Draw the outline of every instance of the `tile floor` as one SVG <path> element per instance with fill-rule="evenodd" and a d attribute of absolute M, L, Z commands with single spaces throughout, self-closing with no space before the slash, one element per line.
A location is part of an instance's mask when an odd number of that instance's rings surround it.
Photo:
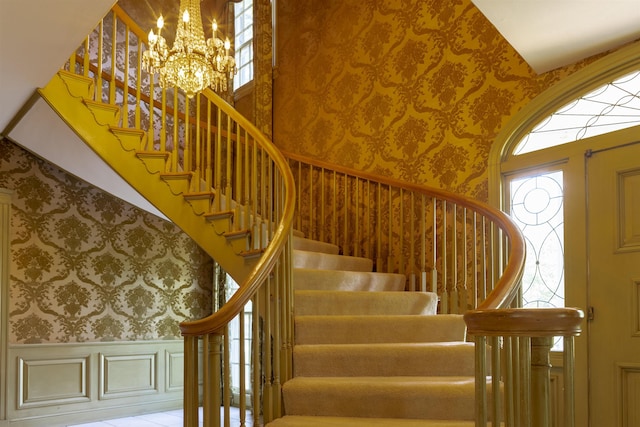
<path fill-rule="evenodd" d="M 93 422 L 80 424 L 70 425 L 67 427 L 183 427 L 183 409 L 176 410 L 159 413 L 154 413 L 130 417 Z M 232 426 L 239 426 L 240 422 L 238 412 L 236 408 L 232 408 L 230 420 Z M 251 420 L 247 419 L 246 426 L 248 427 L 252 426 Z M 200 427 L 202 424 L 202 408 L 200 408 Z"/>
<path fill-rule="evenodd" d="M 183 427 L 183 413 L 182 409 L 159 413 L 156 413 L 102 421 L 85 423 L 74 425 L 68 427 L 160 427 Z"/>

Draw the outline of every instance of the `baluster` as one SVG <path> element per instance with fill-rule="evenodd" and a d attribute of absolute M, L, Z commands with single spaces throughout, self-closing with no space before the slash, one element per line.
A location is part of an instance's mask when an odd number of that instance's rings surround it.
<path fill-rule="evenodd" d="M 98 27 L 98 47 L 97 66 L 97 70 L 95 75 L 96 83 L 96 92 L 93 100 L 102 101 L 102 83 L 103 61 L 103 42 L 104 38 L 103 34 L 104 24 L 103 20 L 101 20 Z"/>
<path fill-rule="evenodd" d="M 338 216 L 337 212 L 338 208 L 338 197 L 336 196 L 338 193 L 338 179 L 337 172 L 333 170 L 333 193 L 334 195 L 332 200 L 331 205 L 333 209 L 333 213 L 331 221 L 331 243 L 337 244 L 338 240 L 337 234 L 338 230 Z"/>
<path fill-rule="evenodd" d="M 216 197 L 215 199 L 216 211 L 222 211 L 222 200 L 224 196 L 222 189 L 222 133 L 221 135 L 222 127 L 222 113 L 220 108 L 217 108 L 217 119 L 216 126 L 217 126 L 215 147 L 216 151 L 215 160 L 215 179 Z M 229 209 L 225 202 L 224 208 Z"/>
<path fill-rule="evenodd" d="M 550 371 L 551 367 L 550 358 L 550 353 L 553 342 L 553 337 L 535 337 L 531 339 L 531 388 L 532 400 L 531 405 L 532 425 L 538 427 L 549 427 L 551 422 L 550 403 Z"/>
<path fill-rule="evenodd" d="M 491 339 L 491 383 L 492 407 L 491 414 L 492 426 L 497 427 L 501 425 L 502 411 L 501 412 L 502 404 L 502 393 L 500 385 L 503 377 L 501 370 L 501 338 L 497 336 L 493 336 Z"/>
<path fill-rule="evenodd" d="M 420 194 L 420 205 L 418 217 L 419 225 L 419 244 L 420 248 L 419 261 L 419 270 L 420 274 L 419 283 L 419 291 L 425 292 L 427 290 L 426 259 L 426 221 L 427 217 L 426 210 L 426 203 L 425 194 Z"/>
<path fill-rule="evenodd" d="M 193 336 L 185 336 L 184 339 L 184 427 L 198 426 L 198 376 L 198 338 Z"/>
<path fill-rule="evenodd" d="M 261 297 L 260 299 L 261 292 L 259 291 L 252 297 L 252 326 L 251 357 L 253 369 L 251 373 L 252 377 L 252 400 L 253 416 L 252 420 L 254 426 L 258 426 L 260 421 L 259 419 L 261 406 L 262 374 L 264 366 L 260 364 L 262 343 L 264 338 L 261 333 L 260 326 L 261 319 L 260 316 Z"/>
<path fill-rule="evenodd" d="M 224 427 L 230 427 L 230 409 L 232 393 L 231 384 L 231 371 L 230 367 L 231 363 L 230 350 L 230 339 L 229 341 L 230 324 L 227 324 L 222 339 L 223 344 L 222 349 L 223 365 L 222 363 L 223 374 L 222 385 L 223 389 L 222 391 L 223 417 Z M 215 386 L 218 383 L 214 383 Z M 218 416 L 219 414 L 219 408 L 218 410 Z"/>
<path fill-rule="evenodd" d="M 212 102 L 207 98 L 207 110 L 206 145 L 206 152 L 205 157 L 206 161 L 205 180 L 206 191 L 211 191 L 212 185 L 212 158 L 213 154 L 212 149 L 212 143 L 211 120 L 211 110 Z"/>
<path fill-rule="evenodd" d="M 348 174 L 344 173 L 344 195 L 343 216 L 344 220 L 343 229 L 343 236 L 344 240 L 343 245 L 343 255 L 351 255 L 349 243 L 350 242 L 349 237 L 350 233 L 348 217 L 349 217 L 349 199 L 350 201 L 349 191 L 350 187 Z"/>
<path fill-rule="evenodd" d="M 236 215 L 233 222 L 233 229 L 238 231 L 240 224 L 240 219 L 238 213 L 238 208 L 236 205 L 236 209 L 233 209 L 232 202 L 233 198 L 232 185 L 232 161 L 234 157 L 233 152 L 231 136 L 231 118 L 225 114 L 226 118 L 226 147 L 225 158 L 226 162 L 225 181 L 225 201 L 227 210 L 234 210 Z"/>
<path fill-rule="evenodd" d="M 462 235 L 463 248 L 462 259 L 463 257 L 461 274 L 462 278 L 461 289 L 461 294 L 459 300 L 458 313 L 464 313 L 468 308 L 468 275 L 467 271 L 469 268 L 468 258 L 469 252 L 468 228 L 467 209 L 463 208 L 462 214 L 463 236 Z"/>
<path fill-rule="evenodd" d="M 432 264 L 431 291 L 438 294 L 438 281 L 437 258 L 437 248 L 438 244 L 437 235 L 437 201 L 435 197 L 432 197 L 432 245 L 431 249 L 432 253 Z"/>
<path fill-rule="evenodd" d="M 486 357 L 486 337 L 482 335 L 475 335 L 475 385 L 476 407 L 476 426 L 486 426 L 488 418 L 487 391 L 486 380 L 487 376 L 486 369 L 487 364 Z"/>
<path fill-rule="evenodd" d="M 575 341 L 574 336 L 566 335 L 568 336 L 564 336 L 563 355 L 563 375 L 564 397 L 564 427 L 574 427 L 575 423 L 575 391 L 574 387 L 575 381 L 574 375 L 575 365 Z"/>
<path fill-rule="evenodd" d="M 451 263 L 452 283 L 450 307 L 451 307 L 451 312 L 456 313 L 460 313 L 458 309 L 459 305 L 458 266 L 458 245 L 459 241 L 458 236 L 458 225 L 457 204 L 454 203 L 452 207 L 452 236 L 453 234 L 451 253 Z"/>
<path fill-rule="evenodd" d="M 122 126 L 126 128 L 130 128 L 129 117 L 129 90 L 130 56 L 130 35 L 131 31 L 128 25 L 125 25 L 125 37 L 124 56 L 125 60 L 124 65 L 124 71 L 123 94 L 123 122 Z"/>
<path fill-rule="evenodd" d="M 109 81 L 109 89 L 108 102 L 111 104 L 115 104 L 116 100 L 116 70 L 117 66 L 116 62 L 117 56 L 117 18 L 115 12 L 112 12 L 112 23 L 111 46 L 111 75 Z"/>
<path fill-rule="evenodd" d="M 447 243 L 449 233 L 447 229 L 448 225 L 447 208 L 447 201 L 445 200 L 441 202 L 442 216 L 442 251 L 441 255 L 442 277 L 442 287 L 443 287 L 440 306 L 441 308 L 441 313 L 445 314 L 450 313 L 449 304 L 448 271 L 448 247 Z"/>
<path fill-rule="evenodd" d="M 170 172 L 178 172 L 178 163 L 179 141 L 179 126 L 178 103 L 178 89 L 174 87 L 173 90 L 174 97 L 173 104 L 174 111 L 173 118 L 173 136 L 171 158 L 171 163 Z M 150 137 L 153 143 L 153 138 L 151 133 Z"/>
<path fill-rule="evenodd" d="M 376 192 L 376 212 L 375 210 L 376 218 L 376 228 L 375 232 L 376 240 L 376 271 L 381 272 L 385 271 L 383 268 L 382 245 L 382 184 L 379 183 L 375 184 Z"/>
<path fill-rule="evenodd" d="M 142 78 L 142 50 L 141 45 L 143 44 L 143 40 L 138 37 L 138 43 L 136 67 L 136 92 L 135 96 L 136 98 L 135 107 L 135 112 L 134 127 L 137 129 L 141 129 L 141 100 Z"/>

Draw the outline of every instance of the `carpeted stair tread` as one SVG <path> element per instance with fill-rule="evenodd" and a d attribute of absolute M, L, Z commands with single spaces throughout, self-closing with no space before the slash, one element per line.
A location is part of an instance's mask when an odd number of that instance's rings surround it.
<path fill-rule="evenodd" d="M 294 236 L 292 241 L 293 245 L 292 246 L 294 250 L 310 251 L 315 252 L 331 254 L 335 255 L 339 254 L 339 246 L 332 244 L 301 237 Z"/>
<path fill-rule="evenodd" d="M 378 343 L 408 343 L 454 341 L 465 341 L 466 329 L 462 315 L 434 315 L 430 316 L 410 315 L 396 315 L 392 316 L 376 315 L 329 315 L 327 316 L 295 316 L 295 344 L 355 344 Z"/>
<path fill-rule="evenodd" d="M 429 420 L 407 419 L 375 418 L 353 417 L 320 417 L 287 415 L 272 422 L 267 425 L 269 427 L 475 427 L 474 421 L 446 420 Z"/>
<path fill-rule="evenodd" d="M 462 315 L 436 315 L 437 295 L 426 292 L 405 292 L 406 276 L 399 274 L 373 273 L 373 261 L 365 258 L 338 255 L 338 246 L 318 243 L 297 234 L 293 242 L 294 319 L 293 378 L 285 382 L 282 389 L 285 417 L 269 422 L 268 427 L 470 427 L 474 425 L 474 345 L 466 342 L 466 328 Z"/>
<path fill-rule="evenodd" d="M 435 315 L 437 307 L 437 294 L 429 292 L 381 292 L 359 291 L 348 292 L 340 291 L 295 291 L 295 315 L 302 315 L 426 315 Z"/>
<path fill-rule="evenodd" d="M 474 377 L 451 377 L 437 376 L 435 377 L 323 377 L 319 378 L 297 377 L 285 383 L 283 387 L 284 404 L 288 415 L 390 418 L 435 419 L 440 420 L 452 419 L 474 420 L 474 399 L 475 385 Z"/>
<path fill-rule="evenodd" d="M 313 377 L 394 376 L 474 376 L 474 344 L 465 342 L 438 342 L 436 343 L 404 343 L 295 345 L 294 350 L 294 377 Z"/>
<path fill-rule="evenodd" d="M 371 272 L 373 268 L 373 261 L 367 258 L 323 253 L 311 251 L 293 250 L 293 268 L 304 268 L 330 270 L 356 271 Z"/>
<path fill-rule="evenodd" d="M 293 273 L 294 285 L 296 290 L 329 290 L 352 291 L 403 291 L 405 287 L 405 283 L 406 279 L 404 275 L 392 273 L 363 272 L 336 270 L 323 270 L 307 268 L 294 268 Z"/>

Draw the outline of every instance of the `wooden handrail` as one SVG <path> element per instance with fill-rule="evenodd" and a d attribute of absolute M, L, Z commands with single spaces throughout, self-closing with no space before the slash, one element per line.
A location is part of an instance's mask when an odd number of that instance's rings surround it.
<path fill-rule="evenodd" d="M 245 128 L 252 131 L 252 135 L 262 146 L 282 173 L 284 193 L 286 197 L 284 203 L 282 217 L 271 241 L 260 260 L 256 265 L 246 280 L 228 301 L 216 312 L 202 319 L 181 323 L 180 328 L 183 336 L 196 336 L 208 334 L 220 334 L 222 330 L 234 317 L 238 315 L 270 273 L 291 233 L 295 207 L 296 192 L 293 176 L 283 155 L 257 128 L 228 104 L 222 102 L 217 104 L 219 108 L 230 116 Z M 204 95 L 208 97 L 217 96 L 211 90 L 205 90 Z"/>
<path fill-rule="evenodd" d="M 271 142 L 256 127 L 213 91 L 205 90 L 189 101 L 181 91 L 160 88 L 154 76 L 143 71 L 142 56 L 148 35 L 116 4 L 68 61 L 68 70 L 95 81 L 81 95 L 114 105 L 120 110 L 122 122 L 114 122 L 109 129 L 120 141 L 113 148 L 124 149 L 132 156 L 143 157 L 148 166 L 147 171 L 166 184 L 177 199 L 166 199 L 165 210 L 174 209 L 172 219 L 177 222 L 184 221 L 192 237 L 207 248 L 208 252 L 239 284 L 239 288 L 208 317 L 179 324 L 184 340 L 185 378 L 184 391 L 185 425 L 198 425 L 198 406 L 203 405 L 204 426 L 220 425 L 220 406 L 228 416 L 231 392 L 228 324 L 252 303 L 252 325 L 251 364 L 252 388 L 261 392 L 253 395 L 254 425 L 261 419 L 268 421 L 280 415 L 280 384 L 291 376 L 292 307 L 290 238 L 295 210 L 296 187 L 288 162 Z M 260 340 L 262 328 L 272 337 L 273 348 Z M 241 418 L 248 407 L 243 400 L 245 383 L 241 380 Z M 248 236 L 243 240 L 231 238 L 232 234 L 241 231 Z M 114 43 L 124 26 L 124 43 Z M 136 40 L 135 50 L 129 50 L 129 40 Z M 204 378 L 204 387 L 199 387 L 198 378 Z M 217 242 L 201 237 L 207 233 Z M 241 354 L 247 351 L 241 339 Z M 122 128 L 137 130 L 123 133 Z M 147 179 L 146 175 L 131 178 Z"/>
<path fill-rule="evenodd" d="M 495 426 L 505 419 L 507 425 L 516 425 L 524 427 L 548 427 L 552 425 L 551 404 L 550 354 L 554 337 L 563 337 L 564 349 L 563 359 L 564 403 L 563 427 L 573 427 L 575 419 L 574 382 L 574 337 L 580 334 L 584 315 L 581 310 L 573 308 L 517 308 L 511 309 L 472 310 L 464 314 L 468 332 L 475 340 L 476 425 L 485 426 L 490 419 Z M 491 357 L 492 404 L 490 411 L 487 396 L 487 354 Z M 505 384 L 505 393 L 500 393 L 500 383 Z M 486 347 L 488 339 L 492 350 Z"/>
<path fill-rule="evenodd" d="M 507 264 L 495 286 L 483 301 L 478 305 L 477 310 L 484 310 L 506 308 L 512 302 L 517 294 L 524 266 L 526 248 L 524 238 L 516 224 L 505 213 L 477 200 L 441 189 L 424 185 L 409 183 L 388 177 L 376 175 L 332 164 L 283 150 L 283 155 L 292 160 L 308 164 L 314 167 L 328 169 L 343 174 L 407 190 L 448 201 L 467 207 L 482 214 L 494 222 L 505 232 L 509 239 L 509 256 Z"/>
<path fill-rule="evenodd" d="M 483 309 L 471 310 L 464 314 L 464 319 L 467 325 L 467 330 L 470 335 L 491 336 L 514 336 L 537 337 L 578 336 L 581 332 L 581 324 L 584 318 L 584 314 L 581 310 L 574 308 L 517 308 L 513 309 L 493 309 L 489 310 Z"/>

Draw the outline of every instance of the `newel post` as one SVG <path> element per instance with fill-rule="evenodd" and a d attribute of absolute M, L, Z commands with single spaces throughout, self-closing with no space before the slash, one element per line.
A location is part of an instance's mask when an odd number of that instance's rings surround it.
<path fill-rule="evenodd" d="M 531 391 L 532 425 L 542 427 L 549 427 L 551 423 L 550 386 L 550 373 L 551 369 L 550 354 L 551 348 L 553 344 L 553 337 L 533 337 L 531 340 Z"/>

